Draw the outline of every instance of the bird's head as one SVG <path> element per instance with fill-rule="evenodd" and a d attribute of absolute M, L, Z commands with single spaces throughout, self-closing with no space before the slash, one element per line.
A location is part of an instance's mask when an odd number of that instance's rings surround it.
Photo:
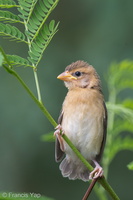
<path fill-rule="evenodd" d="M 79 88 L 96 88 L 100 89 L 100 80 L 98 75 L 96 71 L 92 66 L 85 62 L 79 60 L 67 66 L 64 72 L 60 74 L 57 78 L 64 81 L 65 84 L 68 89 L 74 89 L 78 87 Z"/>

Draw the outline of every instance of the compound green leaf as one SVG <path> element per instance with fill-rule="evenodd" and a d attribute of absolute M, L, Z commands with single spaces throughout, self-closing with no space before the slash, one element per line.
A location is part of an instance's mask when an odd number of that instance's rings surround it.
<path fill-rule="evenodd" d="M 17 55 L 7 55 L 8 60 L 9 60 L 12 65 L 21 66 L 30 67 L 34 67 L 32 66 L 31 66 L 28 60 Z"/>
<path fill-rule="evenodd" d="M 7 36 L 11 38 L 12 39 L 13 39 L 23 42 L 27 42 L 25 40 L 25 36 L 19 29 L 14 26 L 12 26 L 8 24 L 4 24 L 0 23 L 0 35 L 5 36 Z"/>
<path fill-rule="evenodd" d="M 43 0 L 44 3 L 47 8 L 51 8 L 51 6 L 47 0 Z"/>
<path fill-rule="evenodd" d="M 0 7 L 3 8 L 7 8 L 18 7 L 18 6 L 14 0 L 0 0 Z"/>
<path fill-rule="evenodd" d="M 16 23 L 17 22 L 21 23 L 23 22 L 19 20 L 21 19 L 16 15 L 8 11 L 2 11 L 1 9 L 0 14 L 0 21 L 7 21 L 11 23 Z"/>
<path fill-rule="evenodd" d="M 119 137 L 114 140 L 110 148 L 110 152 L 108 156 L 109 156 L 111 162 L 112 159 L 113 161 L 114 156 L 119 152 L 123 150 L 129 150 L 133 151 L 133 138 L 132 138 L 128 136 L 124 138 Z"/>

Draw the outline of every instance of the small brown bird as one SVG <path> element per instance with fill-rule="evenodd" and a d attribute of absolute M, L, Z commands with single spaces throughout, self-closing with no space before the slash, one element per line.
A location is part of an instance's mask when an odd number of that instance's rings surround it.
<path fill-rule="evenodd" d="M 58 120 L 59 125 L 57 127 L 55 133 L 56 138 L 55 151 L 55 159 L 57 162 L 61 161 L 65 153 L 66 155 L 60 165 L 60 169 L 63 176 L 73 180 L 78 179 L 82 179 L 83 181 L 87 181 L 90 179 L 95 179 L 103 175 L 103 170 L 99 163 L 103 152 L 106 138 L 107 118 L 107 113 L 105 104 L 101 89 L 100 80 L 98 75 L 96 71 L 92 66 L 85 62 L 79 60 L 66 67 L 65 72 L 61 73 L 57 78 L 64 81 L 65 85 L 68 89 L 68 92 L 63 103 L 62 110 Z M 59 131 L 62 130 L 62 134 L 66 134 L 71 141 L 90 164 L 96 164 L 94 169 L 91 173 L 88 170 L 71 149 L 68 145 L 63 139 Z"/>

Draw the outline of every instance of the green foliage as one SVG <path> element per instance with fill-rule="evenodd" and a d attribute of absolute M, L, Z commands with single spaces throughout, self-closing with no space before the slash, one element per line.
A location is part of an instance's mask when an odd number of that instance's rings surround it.
<path fill-rule="evenodd" d="M 107 81 L 108 79 L 109 97 L 109 101 L 107 102 L 108 114 L 108 129 L 106 146 L 103 158 L 103 164 L 106 175 L 107 177 L 108 171 L 108 167 L 112 160 L 113 160 L 117 153 L 123 150 L 132 150 L 133 152 L 133 125 L 132 127 L 133 121 L 133 100 L 131 95 L 130 97 L 131 92 L 133 88 L 133 61 L 125 60 L 119 63 L 113 63 L 110 67 L 108 72 Z M 124 90 L 128 88 L 129 89 L 129 96 L 127 100 L 125 95 L 125 99 L 121 100 L 121 95 L 123 91 Z"/>
<path fill-rule="evenodd" d="M 0 0 L 0 7 L 3 8 L 8 8 L 17 7 L 19 6 L 15 4 L 17 3 L 13 0 Z"/>
<path fill-rule="evenodd" d="M 31 47 L 29 53 L 30 56 L 29 61 L 30 59 L 31 63 L 34 63 L 36 67 L 37 66 L 41 58 L 44 51 L 47 47 L 57 30 L 58 24 L 55 26 L 55 22 L 54 20 L 50 22 L 49 26 L 48 27 L 46 23 L 40 30 L 38 34 L 35 38 L 36 39 L 32 38 L 34 39 L 31 41 Z"/>
<path fill-rule="evenodd" d="M 56 1 L 50 0 L 37 0 L 39 1 L 33 0 L 35 1 L 29 0 L 31 1 L 27 0 L 25 1 L 19 0 L 20 8 L 18 9 L 21 14 L 22 15 L 18 15 L 24 20 L 24 22 L 26 29 L 25 33 L 27 37 L 28 42 L 30 47 L 28 52 L 30 57 L 28 58 L 31 63 L 32 63 L 36 68 L 41 58 L 44 51 L 53 37 L 54 35 L 57 31 L 58 24 L 56 25 L 55 26 L 55 22 L 53 19 L 48 25 L 45 23 L 48 17 L 57 4 L 59 0 L 54 0 Z"/>
<path fill-rule="evenodd" d="M 119 152 L 123 150 L 132 150 L 133 152 L 133 139 L 130 138 L 132 137 L 127 136 L 123 138 L 119 137 L 117 137 L 113 142 L 111 146 L 111 150 L 109 154 L 108 153 L 108 157 L 110 161 L 111 162 L 118 152 Z"/>
<path fill-rule="evenodd" d="M 129 170 L 133 170 L 133 161 L 131 162 L 130 162 L 127 166 Z"/>
<path fill-rule="evenodd" d="M 125 88 L 129 88 L 133 89 L 133 81 L 132 77 L 133 67 L 133 62 L 128 60 L 125 60 L 120 63 L 118 65 L 117 63 L 113 63 L 110 68 L 108 74 L 108 80 L 109 78 L 108 85 L 110 90 L 112 87 L 115 88 L 116 94 L 117 94 L 122 90 L 127 89 Z"/>
<path fill-rule="evenodd" d="M 51 142 L 55 141 L 54 132 L 52 130 L 52 132 L 42 135 L 41 140 L 45 142 Z"/>
<path fill-rule="evenodd" d="M 40 90 L 36 70 L 44 51 L 47 47 L 54 35 L 57 31 L 58 27 L 58 23 L 56 24 L 54 20 L 52 20 L 46 24 L 47 19 L 53 10 L 56 6 L 59 0 L 17 0 L 18 4 L 12 0 L 0 0 L 0 7 L 8 9 L 13 7 L 17 9 L 20 14 L 17 17 L 13 12 L 5 10 L 0 10 L 0 35 L 7 37 L 11 40 L 15 40 L 17 42 L 22 42 L 27 44 L 29 49 L 27 53 L 27 59 L 21 57 L 16 55 L 5 55 L 4 51 L 0 48 L 2 55 L 0 55 L 0 63 L 10 74 L 14 75 L 17 79 L 23 86 L 28 93 L 34 101 L 40 108 L 51 123 L 56 128 L 56 123 L 47 110 L 43 104 L 41 98 Z M 133 129 L 132 125 L 133 121 L 133 101 L 132 96 L 128 99 L 121 100 L 121 92 L 128 88 L 131 90 L 133 89 L 133 81 L 132 77 L 133 71 L 133 62 L 127 60 L 117 64 L 118 63 L 113 63 L 110 68 L 107 76 L 107 80 L 109 92 L 109 99 L 107 103 L 108 113 L 108 132 L 106 146 L 104 153 L 103 160 L 103 166 L 106 178 L 108 174 L 108 169 L 109 165 L 116 155 L 119 152 L 123 150 L 133 150 L 133 139 L 132 135 Z M 38 100 L 36 97 L 17 73 L 14 69 L 14 65 L 19 66 L 33 67 L 38 95 Z M 43 135 L 42 140 L 47 141 L 53 140 L 53 133 Z M 106 196 L 101 189 L 101 195 L 100 190 L 96 193 L 104 199 L 106 199 Z M 23 32 L 19 30 L 19 26 L 13 25 L 11 23 L 23 25 L 25 30 Z M 74 146 L 70 143 L 69 139 L 66 139 L 67 142 L 73 150 L 74 152 L 78 152 Z M 102 184 L 106 189 L 110 187 L 109 184 L 104 182 L 104 184 Z M 0 195 L 0 199 L 10 199 L 8 195 L 6 198 Z M 132 164 L 127 166 L 132 170 Z M 82 154 L 78 157 L 83 159 Z M 111 188 L 110 193 L 114 193 Z M 63 138 L 67 137 L 64 134 Z M 101 179 L 100 181 L 106 181 Z M 48 199 L 47 197 L 42 199 Z"/>
<path fill-rule="evenodd" d="M 9 60 L 12 65 L 21 66 L 25 66 L 28 67 L 26 66 L 32 67 L 34 66 L 31 66 L 28 60 L 16 55 L 7 55 L 7 59 Z M 5 62 L 4 62 L 5 64 L 7 63 Z"/>
<path fill-rule="evenodd" d="M 25 36 L 19 29 L 14 26 L 8 24 L 4 24 L 0 23 L 0 35 L 10 37 L 11 39 L 16 40 L 22 42 L 27 42 L 25 40 Z"/>
<path fill-rule="evenodd" d="M 133 123 L 133 113 L 132 109 L 125 106 L 124 103 L 120 104 L 113 104 L 110 102 L 108 102 L 107 105 L 109 110 L 113 111 L 114 112 L 122 118 L 125 118 L 131 120 Z"/>
<path fill-rule="evenodd" d="M 109 98 L 107 103 L 106 101 L 106 104 L 108 112 L 108 120 L 107 139 L 106 143 L 103 157 L 102 162 L 105 177 L 107 178 L 108 176 L 108 171 L 110 163 L 111 163 L 117 154 L 121 151 L 128 150 L 133 151 L 133 135 L 132 137 L 133 131 L 133 101 L 132 96 L 129 95 L 132 94 L 133 84 L 132 73 L 133 75 L 133 61 L 125 60 L 119 63 L 113 63 L 110 67 L 106 76 L 107 86 L 108 84 Z M 104 200 L 108 199 L 106 195 L 104 189 L 103 191 L 100 187 L 100 190 L 96 185 L 94 189 L 100 200 L 104 199 Z M 121 99 L 123 90 L 130 89 L 125 92 L 129 91 L 128 96 L 128 100 L 126 96 L 125 95 L 125 99 Z M 132 169 L 131 168 L 133 167 L 133 163 L 131 163 L 131 166 L 129 163 L 128 168 Z"/>
<path fill-rule="evenodd" d="M 0 51 L 0 65 L 1 67 L 4 59 L 2 54 L 1 53 Z"/>
<path fill-rule="evenodd" d="M 6 21 L 10 23 L 18 23 L 16 22 L 22 23 L 20 20 L 19 16 L 12 13 L 8 11 L 5 11 L 1 10 L 0 13 L 0 21 L 2 21 L 6 22 Z"/>
<path fill-rule="evenodd" d="M 27 59 L 21 58 L 17 56 L 13 55 L 14 56 L 10 55 L 9 59 L 13 65 L 24 65 L 28 67 L 30 66 L 37 67 L 44 52 L 53 37 L 57 31 L 58 25 L 59 23 L 56 24 L 54 20 L 51 20 L 47 25 L 46 22 L 47 18 L 48 18 L 52 11 L 56 6 L 59 0 L 28 0 L 22 1 L 24 0 L 18 0 L 18 4 L 16 4 L 16 2 L 12 0 L 0 0 L 0 7 L 3 8 L 7 8 L 16 7 L 18 10 L 20 14 L 16 16 L 13 12 L 6 10 L 0 10 L 0 21 L 3 23 L 0 23 L 0 35 L 7 37 L 11 40 L 15 40 L 19 42 L 23 42 L 27 44 L 29 49 L 27 56 Z M 16 23 L 23 24 L 25 29 L 25 31 L 23 32 L 19 30 L 20 29 L 15 26 L 8 23 Z M 30 62 L 31 64 L 28 63 Z"/>
<path fill-rule="evenodd" d="M 124 90 L 128 88 L 133 89 L 133 81 L 132 77 L 133 71 L 133 61 L 131 61 L 125 60 L 118 64 L 116 63 L 111 65 L 109 69 L 107 78 L 105 78 L 109 81 L 107 82 L 109 90 L 109 101 L 107 102 L 106 103 L 108 111 L 108 123 L 107 140 L 103 158 L 103 166 L 106 177 L 108 174 L 108 169 L 109 165 L 116 155 L 118 153 L 123 150 L 129 150 L 133 151 L 133 137 L 130 135 L 133 134 L 133 99 L 125 99 L 121 101 L 120 100 L 120 90 L 121 92 Z M 50 134 L 44 134 L 42 138 L 43 141 L 51 142 L 53 139 L 51 132 Z M 125 133 L 127 134 L 123 136 L 122 134 Z"/>

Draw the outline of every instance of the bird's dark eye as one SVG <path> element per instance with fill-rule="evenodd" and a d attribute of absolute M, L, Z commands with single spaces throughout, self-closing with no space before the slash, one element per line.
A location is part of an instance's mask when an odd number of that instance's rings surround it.
<path fill-rule="evenodd" d="M 81 72 L 80 71 L 76 71 L 75 74 L 77 77 L 81 76 Z"/>

